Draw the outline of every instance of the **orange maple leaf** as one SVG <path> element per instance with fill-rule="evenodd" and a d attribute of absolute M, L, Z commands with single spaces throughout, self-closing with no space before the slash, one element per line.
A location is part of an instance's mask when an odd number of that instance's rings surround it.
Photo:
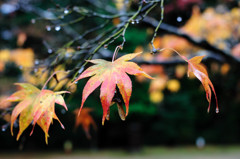
<path fill-rule="evenodd" d="M 75 131 L 81 124 L 82 126 L 84 131 L 88 139 L 91 139 L 91 136 L 89 130 L 90 132 L 90 126 L 92 125 L 95 131 L 97 130 L 97 127 L 95 122 L 91 115 L 89 113 L 93 111 L 93 109 L 89 108 L 83 108 L 81 112 L 81 115 L 80 116 L 78 115 L 79 109 L 76 109 L 74 112 L 75 116 L 76 114 L 75 125 Z"/>
<path fill-rule="evenodd" d="M 17 140 L 18 140 L 25 129 L 32 123 L 33 123 L 33 128 L 35 128 L 34 127 L 36 123 L 41 127 L 45 134 L 45 140 L 47 144 L 48 142 L 48 131 L 53 118 L 59 121 L 63 129 L 64 127 L 58 118 L 55 113 L 55 103 L 62 105 L 67 111 L 67 108 L 63 98 L 61 94 L 66 93 L 70 93 L 66 91 L 56 92 L 52 92 L 54 91 L 44 89 L 40 90 L 36 87 L 30 84 L 26 83 L 17 83 L 15 84 L 21 87 L 21 89 L 20 90 L 16 92 L 6 99 L 7 101 L 14 102 L 19 102 L 14 109 L 11 116 L 11 132 L 13 136 L 13 125 L 19 115 L 20 115 L 19 120 L 19 131 L 17 136 Z M 32 134 L 34 129 L 32 130 L 32 131 L 30 135 Z"/>
<path fill-rule="evenodd" d="M 209 79 L 207 71 L 200 63 L 202 60 L 204 56 L 196 56 L 188 60 L 187 58 L 181 55 L 180 55 L 187 63 L 188 61 L 188 77 L 191 72 L 192 72 L 201 82 L 206 92 L 206 97 L 209 103 L 208 110 L 207 108 L 208 113 L 210 111 L 210 107 L 211 101 L 212 91 L 213 91 L 216 101 L 216 113 L 220 112 L 219 111 L 217 98 L 215 90 L 213 85 L 210 79 Z"/>
<path fill-rule="evenodd" d="M 96 65 L 94 65 L 85 70 L 74 82 L 87 77 L 92 76 L 88 81 L 83 90 L 82 97 L 82 101 L 81 106 L 79 112 L 80 113 L 83 106 L 87 98 L 97 87 L 101 85 L 100 92 L 100 97 L 102 105 L 103 111 L 102 123 L 104 126 L 104 122 L 107 116 L 108 112 L 110 106 L 116 90 L 116 84 L 121 94 L 126 107 L 126 117 L 128 113 L 129 103 L 129 102 L 132 91 L 132 85 L 131 80 L 127 74 L 126 73 L 130 74 L 131 75 L 142 75 L 148 78 L 153 79 L 153 78 L 144 72 L 137 64 L 133 62 L 128 61 L 132 59 L 142 53 L 135 53 L 131 54 L 128 54 L 121 57 L 116 60 L 111 62 L 100 59 L 90 60 L 88 61 Z"/>

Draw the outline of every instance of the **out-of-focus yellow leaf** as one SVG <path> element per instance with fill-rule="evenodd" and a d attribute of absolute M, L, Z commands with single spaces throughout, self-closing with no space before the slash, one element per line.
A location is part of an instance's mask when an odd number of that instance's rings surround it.
<path fill-rule="evenodd" d="M 226 75 L 229 71 L 230 69 L 230 65 L 226 63 L 222 65 L 221 68 L 221 73 L 222 75 Z"/>
<path fill-rule="evenodd" d="M 150 93 L 150 101 L 157 104 L 158 103 L 160 103 L 164 98 L 164 94 L 160 91 L 154 91 Z"/>
<path fill-rule="evenodd" d="M 142 51 L 144 51 L 143 47 L 139 45 L 139 46 L 136 47 L 134 51 L 134 53 L 144 52 Z"/>
<path fill-rule="evenodd" d="M 178 92 L 181 86 L 179 81 L 175 79 L 171 79 L 173 80 L 169 80 L 167 83 L 167 89 L 172 92 Z"/>
<path fill-rule="evenodd" d="M 153 80 L 152 80 L 150 84 L 149 91 L 150 92 L 156 91 L 163 90 L 165 89 L 167 82 L 167 78 L 168 80 L 167 76 L 163 75 L 162 76 L 158 76 Z"/>
<path fill-rule="evenodd" d="M 56 79 L 52 79 L 49 83 L 50 88 L 53 87 L 54 87 L 54 91 L 60 90 L 62 87 L 68 83 L 69 79 L 66 78 L 66 79 L 61 80 L 62 78 L 66 76 L 65 67 L 64 65 L 60 65 L 54 69 L 56 70 L 54 71 L 61 71 L 63 72 L 59 72 L 57 75 L 57 79 L 60 81 L 57 83 Z"/>
<path fill-rule="evenodd" d="M 23 77 L 25 80 L 26 81 L 29 83 L 31 83 L 35 85 L 40 85 L 44 83 L 47 79 L 48 78 L 48 74 L 49 72 L 44 69 L 46 68 L 38 68 L 34 74 L 31 74 L 30 71 L 24 70 L 23 73 Z"/>
<path fill-rule="evenodd" d="M 154 40 L 153 44 L 155 48 L 160 48 L 162 44 L 161 45 L 162 39 L 162 38 L 158 36 L 154 39 Z"/>
<path fill-rule="evenodd" d="M 204 25 L 206 25 L 206 24 L 205 20 L 201 17 L 200 8 L 198 6 L 194 6 L 196 7 L 193 7 L 192 15 L 190 19 L 187 22 L 181 29 L 187 33 L 193 36 L 200 36 L 203 31 Z"/>
<path fill-rule="evenodd" d="M 177 78 L 181 78 L 185 75 L 187 70 L 186 66 L 182 65 L 177 65 L 175 71 L 175 75 Z"/>
<path fill-rule="evenodd" d="M 0 50 L 0 61 L 3 62 L 8 62 L 10 59 L 10 51 L 5 49 L 6 50 Z"/>
<path fill-rule="evenodd" d="M 226 49 L 228 46 L 225 41 L 227 39 L 234 38 L 238 39 L 240 34 L 239 24 L 240 22 L 240 9 L 238 8 L 234 8 L 230 11 L 232 12 L 227 12 L 223 14 L 216 11 L 216 9 L 212 8 L 207 8 L 201 15 L 199 7 L 194 7 L 193 10 L 191 18 L 188 21 L 181 29 L 185 32 L 193 36 L 199 37 L 205 39 L 210 43 L 215 45 L 221 49 Z"/>
<path fill-rule="evenodd" d="M 22 68 L 29 67 L 33 67 L 34 65 L 34 53 L 32 49 L 30 48 L 26 48 L 28 49 L 16 49 L 11 52 L 11 61 L 15 62 L 18 65 L 24 67 Z"/>
<path fill-rule="evenodd" d="M 124 2 L 126 1 L 122 0 L 115 0 L 115 4 L 118 10 L 122 10 L 124 7 Z"/>

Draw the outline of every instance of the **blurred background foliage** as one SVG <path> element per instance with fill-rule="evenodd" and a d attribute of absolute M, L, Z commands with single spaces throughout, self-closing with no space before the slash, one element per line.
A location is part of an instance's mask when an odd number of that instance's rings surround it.
<path fill-rule="evenodd" d="M 215 114 L 215 102 L 211 103 L 211 111 L 207 114 L 207 103 L 204 90 L 199 81 L 193 77 L 188 78 L 186 74 L 187 65 L 177 61 L 175 56 L 171 50 L 167 49 L 155 55 L 150 54 L 151 50 L 150 43 L 154 29 L 151 25 L 141 22 L 133 24 L 126 31 L 126 41 L 123 52 L 144 52 L 144 54 L 135 61 L 143 61 L 141 67 L 148 73 L 157 78 L 151 81 L 139 77 L 135 78 L 131 77 L 133 82 L 133 92 L 130 102 L 129 115 L 124 122 L 120 120 L 116 104 L 111 107 L 110 121 L 101 126 L 102 109 L 99 97 L 99 89 L 92 93 L 86 102 L 85 107 L 92 108 L 83 119 L 77 119 L 74 111 L 79 108 L 81 101 L 81 93 L 87 79 L 82 80 L 69 88 L 71 78 L 67 78 L 57 82 L 54 78 L 49 84 L 49 88 L 57 90 L 67 87 L 73 94 L 64 96 L 69 110 L 65 111 L 57 107 L 56 111 L 59 118 L 65 126 L 66 130 L 61 130 L 60 125 L 54 123 L 50 129 L 49 146 L 45 145 L 43 138 L 44 134 L 37 126 L 33 135 L 29 138 L 30 128 L 24 133 L 19 142 L 14 141 L 16 137 L 12 137 L 9 130 L 10 114 L 12 107 L 8 108 L 10 103 L 0 106 L 2 117 L 0 121 L 2 128 L 0 132 L 1 150 L 8 149 L 14 150 L 21 149 L 32 150 L 37 149 L 55 149 L 71 147 L 88 149 L 111 148 L 125 148 L 129 150 L 137 150 L 146 145 L 165 145 L 170 146 L 195 144 L 196 139 L 201 136 L 205 139 L 207 144 L 240 144 L 240 138 L 240 82 L 239 63 L 235 63 L 221 56 L 217 52 L 211 53 L 200 45 L 193 45 L 186 38 L 168 33 L 163 30 L 159 31 L 154 43 L 156 48 L 172 48 L 184 55 L 189 57 L 206 54 L 207 56 L 204 64 L 209 72 L 209 76 L 215 87 L 220 107 L 220 114 Z M 93 1 L 89 0 L 85 1 L 60 0 L 53 1 L 33 0 L 19 1 L 0 1 L 0 91 L 1 95 L 0 100 L 4 99 L 15 90 L 14 82 L 29 82 L 38 86 L 42 86 L 52 72 L 59 70 L 69 70 L 74 69 L 76 63 L 85 59 L 80 57 L 75 61 L 69 58 L 78 54 L 77 46 L 63 47 L 72 37 L 64 31 L 70 28 L 81 35 L 88 29 L 102 24 L 101 19 L 94 18 L 86 19 L 82 22 L 71 24 L 65 24 L 76 19 L 80 16 L 76 14 L 68 14 L 67 9 L 73 6 L 81 6 L 102 13 L 106 12 L 93 5 Z M 164 6 L 165 10 L 163 22 L 177 28 L 191 37 L 198 39 L 203 39 L 216 48 L 229 52 L 231 56 L 239 61 L 240 55 L 240 2 L 232 0 L 205 1 L 201 0 L 166 0 Z M 121 37 L 107 47 L 106 54 L 96 54 L 93 58 L 111 58 L 107 51 L 113 51 L 122 41 Z M 105 0 L 101 2 L 112 9 L 121 10 L 122 0 Z M 128 1 L 127 10 L 136 11 L 138 1 Z M 104 29 L 110 28 L 119 24 L 122 19 L 114 18 Z M 160 9 L 156 8 L 149 14 L 156 19 L 160 19 Z M 52 67 L 44 67 L 49 60 L 53 63 L 55 58 L 61 61 Z M 90 34 L 87 38 L 95 37 L 101 34 L 101 30 Z M 90 130 L 91 139 L 87 138 L 83 128 Z M 54 21 L 46 19 L 53 14 L 58 18 Z M 64 78 L 65 74 L 58 74 L 58 79 Z M 165 61 L 170 61 L 169 65 L 160 63 Z M 42 17 L 38 14 L 49 14 Z M 15 134 L 18 126 L 16 123 Z M 75 125 L 76 120 L 80 123 Z M 95 122 L 97 126 L 94 131 Z"/>

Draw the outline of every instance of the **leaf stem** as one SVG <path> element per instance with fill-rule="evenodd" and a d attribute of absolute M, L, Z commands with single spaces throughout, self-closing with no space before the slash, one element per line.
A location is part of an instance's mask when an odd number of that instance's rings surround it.
<path fill-rule="evenodd" d="M 122 49 L 122 45 L 118 45 L 115 49 L 112 59 L 112 64 L 116 58 L 116 57 L 118 53 L 119 49 Z"/>
<path fill-rule="evenodd" d="M 163 49 L 158 49 L 158 51 L 161 51 L 159 52 L 166 50 L 167 49 L 171 50 L 175 53 L 179 55 L 184 61 L 188 62 L 188 59 L 180 54 L 179 52 L 172 48 L 161 48 Z"/>
<path fill-rule="evenodd" d="M 44 84 L 41 90 L 43 90 L 46 86 L 47 84 L 53 76 L 60 72 L 63 72 L 68 73 L 68 71 L 55 71 L 47 80 Z"/>

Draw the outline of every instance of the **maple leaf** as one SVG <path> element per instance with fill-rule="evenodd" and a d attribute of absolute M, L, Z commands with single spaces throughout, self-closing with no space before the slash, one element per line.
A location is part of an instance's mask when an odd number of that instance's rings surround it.
<path fill-rule="evenodd" d="M 67 108 L 63 98 L 60 94 L 66 93 L 70 93 L 66 91 L 56 92 L 54 92 L 50 90 L 45 90 L 47 89 L 40 90 L 36 87 L 30 84 L 26 83 L 17 83 L 15 84 L 21 87 L 21 89 L 13 94 L 9 97 L 8 96 L 7 101 L 14 102 L 19 102 L 15 107 L 12 113 L 11 118 L 11 132 L 13 136 L 13 125 L 19 115 L 19 131 L 17 136 L 17 140 L 18 140 L 25 129 L 32 123 L 33 123 L 33 128 L 30 136 L 33 132 L 35 124 L 37 124 L 41 127 L 45 134 L 45 140 L 47 144 L 48 142 L 48 131 L 53 118 L 57 120 L 58 120 L 62 127 L 63 129 L 64 127 L 58 118 L 55 113 L 55 103 L 62 105 L 67 111 Z"/>
<path fill-rule="evenodd" d="M 208 113 L 210 111 L 210 107 L 211 101 L 212 91 L 213 91 L 216 101 L 216 113 L 220 112 L 219 111 L 217 98 L 215 90 L 213 85 L 210 79 L 209 79 L 207 71 L 200 63 L 202 60 L 204 56 L 196 56 L 188 60 L 187 58 L 181 55 L 180 55 L 187 63 L 188 61 L 188 77 L 191 72 L 192 72 L 201 82 L 206 92 L 206 97 L 209 103 L 208 110 L 207 108 Z"/>
<path fill-rule="evenodd" d="M 95 64 L 84 71 L 73 83 L 74 83 L 83 78 L 87 77 L 92 76 L 88 81 L 83 89 L 81 106 L 79 112 L 80 113 L 83 106 L 87 98 L 97 87 L 101 85 L 100 92 L 100 97 L 102 105 L 103 111 L 102 123 L 104 126 L 104 122 L 107 116 L 108 112 L 110 106 L 116 90 L 116 84 L 121 94 L 126 108 L 126 116 L 128 115 L 129 103 L 130 98 L 132 91 L 132 85 L 131 80 L 127 74 L 134 75 L 142 75 L 148 78 L 153 79 L 153 78 L 144 72 L 137 64 L 133 62 L 128 61 L 132 59 L 142 53 L 134 53 L 132 54 L 128 54 L 121 57 L 116 60 L 111 62 L 100 59 L 89 60 L 89 62 Z"/>
<path fill-rule="evenodd" d="M 81 112 L 81 115 L 80 116 L 78 115 L 79 109 L 76 109 L 74 112 L 76 116 L 75 123 L 75 130 L 76 130 L 78 126 L 82 125 L 84 131 L 88 139 L 91 139 L 91 136 L 89 132 L 90 130 L 90 128 L 91 124 L 96 132 L 97 128 L 97 127 L 95 122 L 91 115 L 89 113 L 93 111 L 93 109 L 89 108 L 83 108 Z"/>

